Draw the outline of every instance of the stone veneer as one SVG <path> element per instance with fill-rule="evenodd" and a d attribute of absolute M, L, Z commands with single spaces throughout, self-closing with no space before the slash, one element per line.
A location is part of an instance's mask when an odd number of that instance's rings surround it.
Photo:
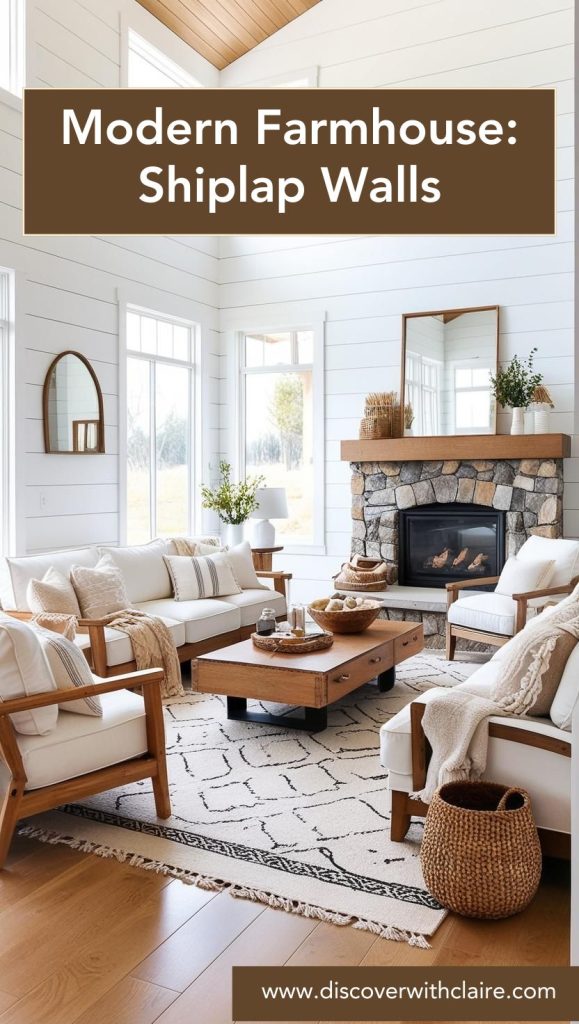
<path fill-rule="evenodd" d="M 563 460 L 559 459 L 488 460 L 382 462 L 378 463 L 352 463 L 352 552 L 383 559 L 390 568 L 389 581 L 396 584 L 398 576 L 399 510 L 438 503 L 476 504 L 506 511 L 506 556 L 516 554 L 526 539 L 533 534 L 548 537 L 562 536 Z M 404 611 L 391 607 L 382 612 L 383 617 L 423 621 L 427 646 L 444 647 L 445 614 L 438 612 Z M 462 648 L 480 649 L 480 645 L 458 641 Z"/>

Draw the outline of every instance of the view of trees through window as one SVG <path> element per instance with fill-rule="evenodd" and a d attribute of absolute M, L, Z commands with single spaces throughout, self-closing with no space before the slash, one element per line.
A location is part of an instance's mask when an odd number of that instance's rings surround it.
<path fill-rule="evenodd" d="M 158 535 L 176 535 L 187 533 L 191 527 L 192 399 L 193 370 L 191 328 L 178 323 L 131 311 L 127 316 L 127 538 L 130 543 L 139 543 Z"/>
<path fill-rule="evenodd" d="M 287 491 L 289 518 L 275 524 L 280 541 L 290 544 L 313 543 L 313 398 L 312 389 L 313 367 L 313 331 L 307 330 L 266 334 L 248 334 L 244 336 L 244 363 L 243 367 L 245 422 L 245 469 L 248 474 L 262 474 L 268 486 L 284 487 Z"/>

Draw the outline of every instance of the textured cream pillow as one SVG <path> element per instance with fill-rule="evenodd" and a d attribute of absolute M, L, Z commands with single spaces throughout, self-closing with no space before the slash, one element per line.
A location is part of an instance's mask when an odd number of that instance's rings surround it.
<path fill-rule="evenodd" d="M 195 557 L 189 556 L 165 556 L 165 561 L 172 581 L 175 601 L 194 600 L 239 594 L 241 590 L 225 553 L 217 553 L 213 555 Z"/>
<path fill-rule="evenodd" d="M 71 580 L 78 599 L 83 617 L 89 619 L 95 619 L 102 618 L 116 611 L 127 609 L 130 605 L 121 571 L 114 566 L 99 562 L 95 568 L 74 565 L 71 569 Z"/>
<path fill-rule="evenodd" d="M 554 571 L 556 561 L 544 559 L 540 560 L 520 559 L 516 556 L 510 556 L 504 566 L 495 589 L 496 593 L 508 596 L 519 593 L 524 593 L 548 587 Z"/>
<path fill-rule="evenodd" d="M 231 548 L 225 547 L 223 551 L 229 561 L 235 577 L 242 589 L 264 589 L 257 576 L 252 557 L 251 548 L 249 541 L 244 541 L 239 544 Z M 202 551 L 203 555 L 208 552 Z"/>
<path fill-rule="evenodd" d="M 552 616 L 547 616 L 540 624 L 534 621 L 531 629 L 526 628 L 515 638 L 516 642 L 502 665 L 500 676 L 492 691 L 492 698 L 508 713 L 516 715 L 548 716 L 568 660 L 576 647 L 579 636 L 579 617 L 569 618 L 566 622 L 554 623 Z"/>
<path fill-rule="evenodd" d="M 49 612 L 74 615 L 80 619 L 81 615 L 79 603 L 74 588 L 69 580 L 62 572 L 50 567 L 41 580 L 31 579 L 28 584 L 26 592 L 26 597 L 28 608 L 35 613 Z"/>
<path fill-rule="evenodd" d="M 94 679 L 84 654 L 75 644 L 63 636 L 39 626 L 35 625 L 44 652 L 52 672 L 57 689 L 68 689 L 95 685 Z M 65 702 L 59 705 L 61 710 L 95 717 L 103 717 L 103 709 L 100 697 L 96 695 Z"/>

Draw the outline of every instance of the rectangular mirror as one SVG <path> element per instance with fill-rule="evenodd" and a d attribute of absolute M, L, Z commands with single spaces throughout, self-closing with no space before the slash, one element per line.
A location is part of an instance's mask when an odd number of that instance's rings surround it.
<path fill-rule="evenodd" d="M 498 360 L 499 306 L 482 307 L 404 314 L 401 361 L 402 372 L 401 393 L 404 397 L 403 430 L 405 435 L 428 436 L 496 433 L 496 403 L 490 390 L 490 375 L 496 373 Z"/>

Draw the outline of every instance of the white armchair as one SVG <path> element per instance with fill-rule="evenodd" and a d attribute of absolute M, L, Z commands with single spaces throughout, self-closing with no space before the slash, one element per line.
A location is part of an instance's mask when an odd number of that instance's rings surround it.
<path fill-rule="evenodd" d="M 572 591 L 579 578 L 579 540 L 555 539 L 532 536 L 523 544 L 516 558 L 525 561 L 536 561 L 547 560 L 555 563 L 549 586 L 512 595 L 493 592 L 479 592 L 475 594 L 462 596 L 461 591 L 497 583 L 500 577 L 496 576 L 448 583 L 446 587 L 447 594 L 446 656 L 449 661 L 454 659 L 457 639 L 462 638 L 500 647 L 525 626 L 531 608 L 533 614 Z"/>
<path fill-rule="evenodd" d="M 166 764 L 164 725 L 161 695 L 162 670 L 150 669 L 107 680 L 95 680 L 94 685 L 37 693 L 0 702 L 0 870 L 4 865 L 14 831 L 19 820 L 72 801 L 137 780 L 151 778 L 157 816 L 167 819 L 171 812 Z M 97 695 L 102 699 L 103 717 L 92 717 L 60 711 L 55 729 L 44 735 L 24 735 L 16 731 L 10 716 L 50 706 Z M 142 688 L 142 697 L 131 691 Z"/>

